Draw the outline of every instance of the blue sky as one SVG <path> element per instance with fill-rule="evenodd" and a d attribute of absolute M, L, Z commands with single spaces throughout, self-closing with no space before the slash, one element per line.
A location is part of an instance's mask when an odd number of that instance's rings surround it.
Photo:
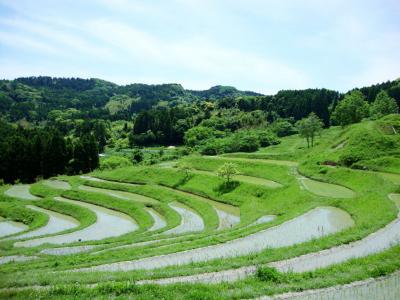
<path fill-rule="evenodd" d="M 100 78 L 121 84 L 138 82 L 147 83 L 181 83 L 185 88 L 204 89 L 219 84 L 270 94 L 282 89 L 320 88 L 324 87 L 344 91 L 352 88 L 400 78 L 400 1 L 396 0 L 325 0 L 275 0 L 144 0 L 140 1 L 118 0 L 53 1 L 47 0 L 0 0 L 0 77 L 10 79 L 22 76 L 46 75 L 67 77 Z"/>

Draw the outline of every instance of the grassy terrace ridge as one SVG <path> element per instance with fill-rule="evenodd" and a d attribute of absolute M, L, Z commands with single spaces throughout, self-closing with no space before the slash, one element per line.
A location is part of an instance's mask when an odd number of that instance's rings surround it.
<path fill-rule="evenodd" d="M 0 188 L 0 216 L 7 220 L 19 222 L 29 226 L 28 230 L 16 233 L 16 235 L 39 228 L 47 224 L 48 220 L 48 215 L 26 208 L 17 200 L 13 198 L 4 195 L 3 192 L 10 186 L 4 186 Z M 3 241 L 1 247 L 1 249 L 3 248 Z M 5 236 L 8 237 L 15 235 Z"/>
<path fill-rule="evenodd" d="M 344 129 L 333 127 L 323 131 L 314 148 L 306 149 L 303 140 L 297 136 L 283 138 L 281 144 L 265 148 L 255 153 L 234 153 L 217 157 L 190 155 L 177 161 L 196 169 L 214 173 L 226 162 L 234 162 L 242 175 L 274 181 L 282 185 L 278 188 L 269 188 L 258 183 L 239 182 L 230 188 L 225 188 L 223 179 L 209 174 L 192 172 L 188 178 L 179 168 L 164 168 L 157 166 L 144 166 L 128 167 L 107 171 L 97 171 L 89 175 L 106 180 L 101 182 L 87 180 L 79 177 L 60 176 L 59 179 L 69 181 L 71 190 L 54 189 L 39 182 L 31 186 L 31 193 L 43 199 L 32 201 L 20 201 L 2 195 L 0 203 L 0 215 L 16 220 L 28 213 L 29 220 L 25 222 L 32 229 L 44 225 L 46 216 L 23 207 L 29 203 L 75 217 L 81 223 L 79 229 L 94 222 L 93 213 L 80 207 L 51 199 L 58 196 L 90 203 L 122 212 L 132 217 L 139 225 L 139 230 L 120 236 L 98 241 L 76 243 L 65 245 L 97 245 L 100 250 L 142 242 L 156 240 L 153 244 L 117 249 L 93 254 L 89 252 L 60 257 L 43 255 L 35 261 L 5 264 L 0 266 L 0 288 L 19 287 L 35 285 L 54 286 L 49 290 L 0 290 L 0 298 L 53 297 L 104 297 L 123 294 L 144 299 L 160 298 L 171 299 L 203 298 L 216 299 L 240 299 L 306 289 L 325 287 L 388 274 L 400 269 L 400 246 L 395 246 L 383 252 L 313 271 L 299 274 L 281 273 L 270 275 L 271 270 L 260 268 L 259 276 L 253 276 L 237 282 L 211 285 L 196 284 L 189 286 L 185 284 L 166 286 L 140 286 L 133 284 L 136 280 L 187 275 L 225 270 L 250 265 L 263 265 L 269 262 L 290 258 L 358 240 L 378 230 L 396 218 L 397 208 L 387 195 L 400 192 L 399 186 L 378 172 L 387 172 L 400 177 L 400 171 L 389 163 L 398 160 L 392 150 L 387 150 L 384 162 L 361 151 L 358 143 L 368 143 L 371 152 L 378 151 L 373 141 L 381 138 L 384 121 L 358 123 Z M 355 222 L 354 226 L 340 232 L 289 247 L 269 249 L 251 255 L 216 260 L 148 271 L 74 273 L 65 271 L 86 267 L 171 253 L 222 243 L 283 223 L 319 206 L 335 206 L 349 213 Z M 175 201 L 182 203 L 196 211 L 203 219 L 205 226 L 204 232 L 187 234 L 180 236 L 166 236 L 163 232 L 178 225 L 181 217 L 167 205 Z M 319 196 L 303 188 L 295 172 L 296 167 L 300 174 L 317 181 L 345 187 L 354 192 L 353 197 L 344 198 Z M 218 215 L 209 203 L 198 199 L 198 196 L 234 206 L 240 210 L 241 223 L 236 227 L 218 232 Z M 24 249 L 13 249 L 11 242 L 0 242 L 1 256 L 17 254 L 38 255 L 39 251 L 52 246 L 46 245 Z M 153 203 L 144 203 L 115 197 L 102 193 L 100 189 L 117 190 L 148 197 L 158 201 Z M 167 226 L 155 232 L 146 231 L 154 222 L 145 209 L 146 205 L 154 209 L 166 220 Z M 263 215 L 276 215 L 275 219 L 268 223 L 248 226 Z M 354 151 L 366 158 L 348 165 Z M 85 191 L 78 188 L 83 185 L 98 188 L 98 191 Z M 369 140 L 361 139 L 365 132 L 369 132 Z M 356 169 L 368 166 L 369 171 Z M 95 287 L 85 286 L 96 283 Z M 2 187 L 0 193 L 8 188 Z M 329 165 L 325 162 L 336 162 Z"/>

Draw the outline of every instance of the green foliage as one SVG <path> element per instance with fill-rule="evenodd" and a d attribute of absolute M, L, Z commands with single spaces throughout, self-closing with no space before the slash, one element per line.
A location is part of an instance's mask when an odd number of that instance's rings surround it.
<path fill-rule="evenodd" d="M 110 99 L 105 106 L 105 107 L 109 112 L 112 116 L 120 115 L 127 112 L 129 113 L 130 106 L 134 103 L 135 99 L 130 97 L 126 95 L 117 95 L 110 98 Z M 128 116 L 125 116 L 125 118 L 130 118 L 128 113 Z"/>
<path fill-rule="evenodd" d="M 321 120 L 313 113 L 311 113 L 308 117 L 301 120 L 296 123 L 296 125 L 300 135 L 306 139 L 308 148 L 314 146 L 314 142 L 315 136 L 321 132 L 323 124 Z"/>
<path fill-rule="evenodd" d="M 258 267 L 256 272 L 256 276 L 260 281 L 276 283 L 280 283 L 282 282 L 284 278 L 283 274 L 279 273 L 275 268 L 265 266 L 263 267 Z"/>
<path fill-rule="evenodd" d="M 224 133 L 222 132 L 209 127 L 201 126 L 197 126 L 188 130 L 185 134 L 185 135 L 184 139 L 187 146 L 192 147 L 196 146 L 203 145 L 207 140 L 224 136 Z"/>
<path fill-rule="evenodd" d="M 263 130 L 242 130 L 232 134 L 228 134 L 226 137 L 222 138 L 208 139 L 204 145 L 200 147 L 200 153 L 206 155 L 215 155 L 224 153 L 241 152 L 253 152 L 258 150 L 260 146 L 265 147 L 278 144 L 280 142 L 275 135 L 271 131 L 267 130 Z"/>
<path fill-rule="evenodd" d="M 351 124 L 360 122 L 364 118 L 369 117 L 369 105 L 366 101 L 365 97 L 359 90 L 355 90 L 345 96 L 343 100 L 340 101 L 333 112 L 332 117 L 335 123 L 343 126 Z"/>
<path fill-rule="evenodd" d="M 100 160 L 100 165 L 99 169 L 102 170 L 110 170 L 123 167 L 132 166 L 132 162 L 127 158 L 120 156 L 113 156 L 109 157 L 105 157 Z"/>
<path fill-rule="evenodd" d="M 60 131 L 52 127 L 25 129 L 20 127 L 16 128 L 6 123 L 0 121 L 0 131 L 2 138 L 0 142 L 0 178 L 5 182 L 10 183 L 18 181 L 25 182 L 33 182 L 36 178 L 41 177 L 46 178 L 67 172 L 71 174 L 76 174 L 80 172 L 88 172 L 98 167 L 98 144 L 95 139 L 94 135 L 86 135 L 72 140 L 63 136 Z"/>
<path fill-rule="evenodd" d="M 179 170 L 183 173 L 184 173 L 185 177 L 185 180 L 188 180 L 190 178 L 192 170 L 191 166 L 183 162 L 184 163 L 179 163 L 178 166 Z"/>
<path fill-rule="evenodd" d="M 142 162 L 144 158 L 143 152 L 140 149 L 136 148 L 135 148 L 132 153 L 132 161 L 137 164 L 138 163 Z"/>
<path fill-rule="evenodd" d="M 398 112 L 398 107 L 396 101 L 388 95 L 386 91 L 383 91 L 379 92 L 371 106 L 371 116 L 375 118 L 379 118 L 386 115 L 399 113 Z"/>
<path fill-rule="evenodd" d="M 271 125 L 271 130 L 279 137 L 283 137 L 295 134 L 296 132 L 297 134 L 297 130 L 289 120 L 283 119 L 276 119 Z"/>
<path fill-rule="evenodd" d="M 229 163 L 224 163 L 217 171 L 217 175 L 223 178 L 228 185 L 231 181 L 232 177 L 238 173 L 237 166 L 236 164 L 228 162 Z"/>

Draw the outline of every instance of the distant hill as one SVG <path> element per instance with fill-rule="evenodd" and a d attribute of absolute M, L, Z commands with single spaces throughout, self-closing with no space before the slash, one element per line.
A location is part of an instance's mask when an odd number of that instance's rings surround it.
<path fill-rule="evenodd" d="M 71 114 L 83 119 L 88 118 L 96 118 L 117 120 L 122 119 L 126 120 L 131 118 L 133 114 L 156 107 L 170 107 L 208 100 L 214 102 L 221 102 L 218 107 L 227 108 L 237 105 L 240 110 L 251 110 L 260 109 L 268 113 L 275 112 L 282 117 L 294 117 L 296 120 L 306 115 L 311 111 L 315 111 L 323 119 L 325 124 L 329 125 L 329 111 L 344 96 L 338 92 L 324 89 L 288 90 L 280 91 L 275 95 L 266 96 L 252 91 L 241 91 L 231 86 L 218 85 L 206 90 L 187 90 L 177 83 L 151 85 L 138 83 L 125 85 L 118 85 L 101 79 L 59 78 L 44 76 L 18 78 L 14 80 L 0 80 L 0 115 L 5 119 L 12 122 L 23 120 L 30 122 L 46 121 L 51 111 L 57 110 L 59 111 L 72 110 Z M 400 80 L 395 80 L 361 88 L 368 101 L 372 102 L 379 91 L 384 90 L 400 104 Z M 242 101 L 236 100 L 243 97 Z"/>
<path fill-rule="evenodd" d="M 198 91 L 194 90 L 188 90 L 192 95 L 197 96 L 203 99 L 215 100 L 227 97 L 253 96 L 261 96 L 262 94 L 250 91 L 242 91 L 238 90 L 234 87 L 230 86 L 226 86 L 218 85 L 206 90 L 202 90 Z"/>
<path fill-rule="evenodd" d="M 34 120 L 44 120 L 51 110 L 61 110 L 72 108 L 100 117 L 107 113 L 107 104 L 112 101 L 108 107 L 117 104 L 118 107 L 122 107 L 129 102 L 129 114 L 153 107 L 159 104 L 166 103 L 172 107 L 180 103 L 199 101 L 207 99 L 216 100 L 228 97 L 248 96 L 261 95 L 253 92 L 240 91 L 233 87 L 216 86 L 204 91 L 193 91 L 184 89 L 180 84 L 159 84 L 153 85 L 136 83 L 127 85 L 119 85 L 99 79 L 63 78 L 55 78 L 46 76 L 18 78 L 14 80 L 0 80 L 0 113 L 11 121 L 16 121 L 21 119 Z M 120 101 L 124 101 L 124 105 L 118 105 Z"/>

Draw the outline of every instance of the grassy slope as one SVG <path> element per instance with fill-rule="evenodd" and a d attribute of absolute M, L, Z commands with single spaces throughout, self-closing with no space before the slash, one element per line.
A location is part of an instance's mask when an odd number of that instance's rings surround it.
<path fill-rule="evenodd" d="M 315 179 L 345 185 L 357 192 L 357 197 L 353 199 L 336 199 L 317 197 L 299 189 L 296 180 L 288 175 L 289 167 L 261 165 L 257 163 L 252 164 L 235 161 L 243 174 L 275 180 L 285 185 L 283 188 L 273 190 L 242 184 L 234 190 L 223 193 L 217 189 L 221 183 L 218 178 L 207 178 L 197 174 L 186 182 L 178 170 L 165 170 L 153 167 L 147 168 L 133 168 L 97 174 L 98 176 L 119 181 L 136 182 L 149 181 L 154 184 L 162 184 L 240 206 L 245 221 L 254 220 L 258 214 L 274 213 L 279 216 L 273 223 L 259 227 L 268 227 L 293 217 L 313 207 L 320 205 L 334 205 L 346 210 L 355 218 L 356 226 L 341 233 L 293 247 L 271 250 L 252 256 L 198 264 L 176 268 L 168 268 L 152 272 L 133 272 L 109 274 L 68 274 L 63 278 L 63 282 L 72 282 L 78 279 L 83 282 L 94 282 L 112 279 L 125 282 L 137 278 L 143 278 L 190 274 L 197 272 L 217 270 L 253 263 L 261 263 L 291 257 L 358 239 L 383 226 L 396 216 L 396 207 L 385 197 L 388 193 L 398 190 L 395 185 L 381 177 L 371 173 L 343 168 L 332 168 L 321 164 L 324 160 L 339 161 L 344 152 L 352 151 L 352 139 L 356 139 L 366 130 L 378 135 L 381 128 L 378 122 L 357 124 L 347 129 L 333 128 L 325 131 L 314 149 L 308 150 L 304 148 L 304 141 L 295 136 L 284 139 L 280 145 L 267 148 L 255 154 L 231 154 L 235 156 L 265 158 L 294 159 L 300 161 L 300 172 Z M 280 282 L 262 282 L 255 278 L 251 278 L 232 284 L 220 284 L 211 286 L 197 285 L 191 286 L 189 294 L 187 285 L 180 285 L 164 287 L 138 287 L 121 283 L 111 283 L 93 290 L 81 290 L 77 287 L 61 288 L 51 292 L 43 292 L 43 296 L 56 295 L 71 295 L 77 292 L 81 295 L 105 295 L 126 293 L 146 299 L 163 297 L 167 299 L 206 298 L 241 298 L 307 288 L 314 288 L 343 283 L 388 273 L 400 268 L 400 247 L 397 246 L 383 253 L 305 274 L 283 276 Z M 30 270 L 32 268 L 6 267 L 1 270 L 4 280 L 2 286 L 55 282 L 52 278 L 39 272 L 17 279 L 7 276 L 4 272 Z M 196 167 L 213 172 L 219 166 L 220 161 L 213 159 L 190 157 L 185 160 Z M 144 254 L 140 250 L 122 251 L 114 254 L 129 257 L 139 257 Z M 165 250 L 155 248 L 149 249 L 149 254 L 178 251 L 180 246 L 172 245 Z M 156 186 L 146 186 L 150 193 L 156 191 L 160 193 L 162 189 Z M 235 235 L 226 233 L 218 241 L 231 238 Z M 199 239 L 188 246 L 198 246 L 205 242 Z M 381 166 L 380 171 L 396 171 Z M 68 258 L 69 263 L 75 264 L 74 258 Z M 53 260 L 43 265 L 46 269 Z M 250 230 L 243 230 L 242 234 L 248 234 Z M 343 147 L 336 147 L 346 140 Z M 108 258 L 98 256 L 99 261 Z M 388 152 L 394 159 L 396 154 Z M 24 297 L 24 293 L 17 295 Z"/>

